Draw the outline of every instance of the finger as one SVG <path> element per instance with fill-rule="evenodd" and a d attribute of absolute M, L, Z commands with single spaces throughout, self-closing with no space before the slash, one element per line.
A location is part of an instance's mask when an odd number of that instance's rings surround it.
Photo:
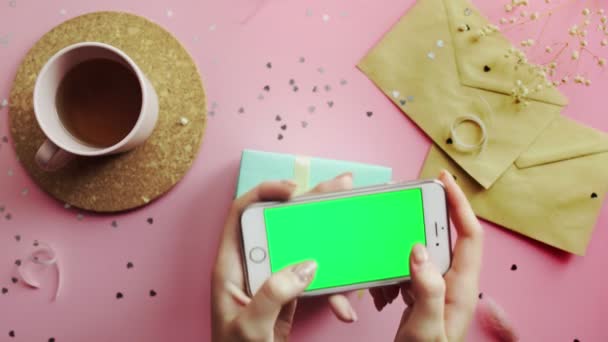
<path fill-rule="evenodd" d="M 448 202 L 450 213 L 458 235 L 456 244 L 454 250 L 454 256 L 451 269 L 458 273 L 462 273 L 468 277 L 478 278 L 481 263 L 483 232 L 481 225 L 475 215 L 465 195 L 460 188 L 455 182 L 452 176 L 446 171 L 442 171 L 439 178 L 446 187 Z"/>
<path fill-rule="evenodd" d="M 225 287 L 226 291 L 230 294 L 233 300 L 239 304 L 239 305 L 244 306 L 248 305 L 251 301 L 251 299 L 242 289 L 238 287 L 230 281 L 226 281 L 225 283 Z"/>
<path fill-rule="evenodd" d="M 355 311 L 347 297 L 341 294 L 332 295 L 328 298 L 330 307 L 337 318 L 342 321 L 347 323 L 351 323 L 357 321 L 358 317 Z"/>
<path fill-rule="evenodd" d="M 444 171 L 440 174 L 440 179 L 446 186 L 450 211 L 458 235 L 453 254 L 452 267 L 445 277 L 447 285 L 445 314 L 446 320 L 446 330 L 451 339 L 462 339 L 465 335 L 473 315 L 477 301 L 478 288 L 481 265 L 483 237 L 483 230 L 463 192 L 454 181 L 453 177 L 448 173 Z"/>
<path fill-rule="evenodd" d="M 275 326 L 276 334 L 285 338 L 286 341 L 290 333 L 293 325 L 293 320 L 295 312 L 297 305 L 297 299 L 296 299 L 283 306 L 279 313 Z"/>
<path fill-rule="evenodd" d="M 382 287 L 382 291 L 385 299 L 389 304 L 391 304 L 399 294 L 400 285 L 392 285 L 388 286 Z"/>
<path fill-rule="evenodd" d="M 381 288 L 380 287 L 370 288 L 369 291 L 374 301 L 374 305 L 379 312 L 388 304 L 385 299 Z"/>
<path fill-rule="evenodd" d="M 242 285 L 242 269 L 233 265 L 241 265 L 240 248 L 240 217 L 244 209 L 249 205 L 259 201 L 274 200 L 280 201 L 287 200 L 295 189 L 295 183 L 288 181 L 270 182 L 263 183 L 258 186 L 236 200 L 234 202 L 227 220 L 224 229 L 221 239 L 214 271 L 214 278 L 217 282 L 217 286 L 222 286 L 227 279 L 237 285 Z"/>
<path fill-rule="evenodd" d="M 345 173 L 338 176 L 331 180 L 324 182 L 320 183 L 308 193 L 315 194 L 348 190 L 352 189 L 353 185 L 353 176 L 351 172 Z"/>
<path fill-rule="evenodd" d="M 408 282 L 401 285 L 401 295 L 404 302 L 408 307 L 413 305 L 414 301 L 414 298 L 411 292 L 411 282 Z"/>
<path fill-rule="evenodd" d="M 317 268 L 316 262 L 312 261 L 306 261 L 301 263 L 288 267 L 272 275 L 262 286 L 252 299 L 251 303 L 242 311 L 235 321 L 237 331 L 242 335 L 248 339 L 257 340 L 266 339 L 272 332 L 274 328 L 280 312 L 283 306 L 296 299 L 308 286 L 312 281 Z"/>
<path fill-rule="evenodd" d="M 256 202 L 269 201 L 284 201 L 289 199 L 296 186 L 296 184 L 288 180 L 283 180 L 285 181 L 264 182 L 234 201 L 233 209 L 240 215 L 246 207 Z"/>
<path fill-rule="evenodd" d="M 282 307 L 281 311 L 279 313 L 277 320 L 279 322 L 287 322 L 291 323 L 295 314 L 295 312 L 297 305 L 297 299 L 295 299 Z"/>
<path fill-rule="evenodd" d="M 429 259 L 428 253 L 423 245 L 417 244 L 413 247 L 410 259 L 410 264 L 412 279 L 411 289 L 415 298 L 415 302 L 411 308 L 411 312 L 401 333 L 405 335 L 404 339 L 425 340 L 438 340 L 445 335 L 444 330 L 444 315 L 445 283 L 438 269 L 433 265 Z"/>

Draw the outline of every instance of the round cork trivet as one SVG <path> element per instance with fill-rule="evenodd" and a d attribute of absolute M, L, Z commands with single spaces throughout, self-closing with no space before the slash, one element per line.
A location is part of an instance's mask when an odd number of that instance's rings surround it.
<path fill-rule="evenodd" d="M 18 158 L 37 184 L 55 198 L 76 207 L 97 212 L 114 212 L 127 210 L 143 206 L 169 191 L 189 170 L 199 149 L 206 123 L 205 95 L 199 73 L 193 60 L 175 37 L 152 21 L 131 14 L 114 12 L 96 12 L 77 17 L 61 24 L 43 36 L 28 53 L 18 70 L 10 96 L 10 115 L 11 131 Z M 37 75 L 44 64 L 51 56 L 66 46 L 83 41 L 94 41 L 110 44 L 126 52 L 142 70 L 156 90 L 159 101 L 159 118 L 152 136 L 142 145 L 128 153 L 98 158 L 78 158 L 59 171 L 45 172 L 39 169 L 34 162 L 35 153 L 45 138 L 35 119 L 33 108 L 33 90 Z"/>

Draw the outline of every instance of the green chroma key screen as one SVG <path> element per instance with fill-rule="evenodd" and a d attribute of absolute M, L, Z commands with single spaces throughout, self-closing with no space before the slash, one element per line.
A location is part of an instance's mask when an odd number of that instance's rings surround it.
<path fill-rule="evenodd" d="M 426 244 L 422 195 L 422 189 L 403 190 L 309 203 L 297 204 L 265 209 L 264 214 L 267 233 L 269 256 L 272 273 L 276 272 L 287 266 L 306 260 L 316 260 L 318 267 L 315 278 L 306 291 L 409 276 L 409 255 L 414 243 Z"/>

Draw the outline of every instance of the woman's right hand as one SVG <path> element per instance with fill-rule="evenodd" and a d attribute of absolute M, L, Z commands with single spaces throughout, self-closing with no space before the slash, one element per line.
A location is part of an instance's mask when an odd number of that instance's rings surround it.
<path fill-rule="evenodd" d="M 453 253 L 452 266 L 444 278 L 429 259 L 426 249 L 421 245 L 414 246 L 410 255 L 411 282 L 398 286 L 370 289 L 376 308 L 380 311 L 397 297 L 400 290 L 407 307 L 403 315 L 394 341 L 464 341 L 478 301 L 478 287 L 482 253 L 483 231 L 465 195 L 447 171 L 442 171 L 439 178 L 446 187 L 451 218 L 458 234 Z"/>

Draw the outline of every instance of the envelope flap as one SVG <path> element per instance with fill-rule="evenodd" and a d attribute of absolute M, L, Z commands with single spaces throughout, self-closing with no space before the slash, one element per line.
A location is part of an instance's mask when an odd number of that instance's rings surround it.
<path fill-rule="evenodd" d="M 466 0 L 418 0 L 400 20 L 360 62 L 359 67 L 401 111 L 414 121 L 428 136 L 477 182 L 486 189 L 491 188 L 494 183 L 537 138 L 540 133 L 561 113 L 562 106 L 540 101 L 530 101 L 527 106 L 516 103 L 510 94 L 464 85 L 461 81 L 457 64 L 454 39 L 461 39 L 460 34 L 452 35 L 446 6 L 462 2 L 461 9 L 471 4 Z M 488 79 L 509 77 L 506 67 L 503 73 L 483 72 Z M 470 144 L 479 143 L 475 149 L 463 150 L 461 142 Z M 496 47 L 490 44 L 482 49 L 503 50 L 502 46 Z M 471 121 L 461 125 L 463 118 Z M 480 51 L 481 44 L 474 47 Z M 460 18 L 469 18 L 462 13 Z"/>
<path fill-rule="evenodd" d="M 515 162 L 516 166 L 521 169 L 577 158 L 583 157 L 599 153 L 604 153 L 608 152 L 608 134 L 583 125 L 565 117 L 560 116 L 553 121 L 541 134 L 537 139 Z"/>
<path fill-rule="evenodd" d="M 457 66 L 462 84 L 473 87 L 510 95 L 518 80 L 532 90 L 527 99 L 562 106 L 567 105 L 567 99 L 554 87 L 548 87 L 542 86 L 542 90 L 535 90 L 536 86 L 543 83 L 534 73 L 530 72 L 530 66 L 525 64 L 516 67 L 517 56 L 513 55 L 506 57 L 512 44 L 504 35 L 493 33 L 480 37 L 478 32 L 491 24 L 488 20 L 466 1 L 459 1 L 443 0 L 446 9 L 452 37 Z M 490 71 L 496 77 L 487 77 Z M 466 27 L 463 33 L 462 27 Z"/>

